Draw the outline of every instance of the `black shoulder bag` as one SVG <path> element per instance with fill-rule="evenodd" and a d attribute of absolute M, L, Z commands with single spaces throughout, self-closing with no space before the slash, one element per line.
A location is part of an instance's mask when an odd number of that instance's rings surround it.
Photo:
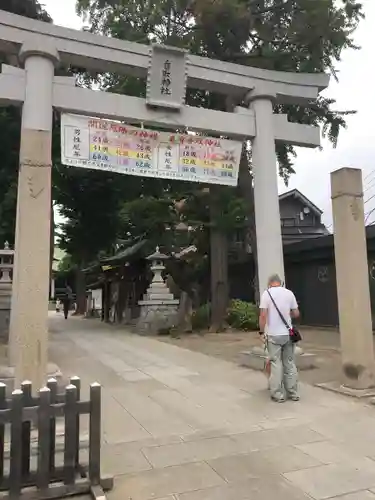
<path fill-rule="evenodd" d="M 302 337 L 299 331 L 293 325 L 291 328 L 280 311 L 274 299 L 268 289 L 267 291 L 268 295 L 269 295 L 274 306 L 280 317 L 280 318 L 286 327 L 289 333 L 290 339 L 293 343 L 297 343 L 302 340 Z"/>

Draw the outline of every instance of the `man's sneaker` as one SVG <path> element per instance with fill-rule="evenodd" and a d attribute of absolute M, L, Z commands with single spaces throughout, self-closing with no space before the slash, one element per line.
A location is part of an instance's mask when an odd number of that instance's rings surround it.
<path fill-rule="evenodd" d="M 275 397 L 271 397 L 271 399 L 275 402 L 279 403 L 283 403 L 287 400 L 286 399 L 282 397 L 280 398 Z"/>
<path fill-rule="evenodd" d="M 289 397 L 292 401 L 296 402 L 300 401 L 300 397 L 298 395 L 294 395 Z"/>

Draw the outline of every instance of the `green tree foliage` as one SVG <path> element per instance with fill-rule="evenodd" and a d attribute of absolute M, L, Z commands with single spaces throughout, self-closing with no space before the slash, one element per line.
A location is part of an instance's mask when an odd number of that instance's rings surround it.
<path fill-rule="evenodd" d="M 142 196 L 138 198 L 128 202 L 123 205 L 120 211 L 120 234 L 125 234 L 132 237 L 144 237 L 150 240 L 156 245 L 170 246 L 171 243 L 169 235 L 178 222 L 178 215 L 174 204 L 174 200 L 166 197 L 159 199 L 155 197 L 147 196 Z"/>
<path fill-rule="evenodd" d="M 0 110 L 0 155 L 2 159 L 0 169 L 0 245 L 6 241 L 14 243 L 17 190 L 18 170 L 20 137 L 21 117 L 20 109 L 15 107 L 2 107 Z M 2 0 L 0 6 L 1 10 L 35 19 L 51 22 L 51 19 L 40 3 L 35 0 Z M 13 57 L 10 61 L 6 54 L 0 54 L 0 64 L 9 63 L 14 64 L 17 62 Z"/>
<path fill-rule="evenodd" d="M 51 18 L 40 1 L 36 0 L 2 0 L 1 5 L 1 10 L 3 10 L 15 14 L 47 22 L 51 22 Z"/>
<path fill-rule="evenodd" d="M 110 253 L 112 246 L 116 239 L 119 219 L 118 215 L 123 194 L 123 178 L 107 172 L 97 171 L 88 171 L 84 169 L 64 167 L 59 165 L 55 167 L 53 178 L 54 184 L 54 197 L 59 207 L 60 214 L 63 218 L 63 222 L 59 224 L 59 246 L 66 251 L 70 258 L 71 269 L 76 273 L 76 280 L 75 289 L 77 297 L 77 313 L 81 314 L 85 313 L 85 278 L 82 270 L 92 262 L 96 260 L 101 252 Z"/>
<path fill-rule="evenodd" d="M 86 265 L 96 258 L 100 251 L 104 249 L 109 251 L 112 244 L 116 239 L 118 220 L 117 215 L 119 208 L 119 201 L 118 178 L 106 172 L 94 171 L 87 172 L 71 168 L 58 167 L 55 177 L 55 195 L 60 207 L 59 211 L 65 221 L 60 224 L 60 245 L 73 259 L 77 265 Z"/>
<path fill-rule="evenodd" d="M 19 109 L 12 107 L 0 108 L 0 132 L 1 136 L 0 147 L 0 153 L 2 160 L 0 171 L 0 239 L 2 245 L 7 241 L 12 244 L 14 243 L 17 190 L 18 167 L 19 155 L 20 133 L 20 114 Z"/>

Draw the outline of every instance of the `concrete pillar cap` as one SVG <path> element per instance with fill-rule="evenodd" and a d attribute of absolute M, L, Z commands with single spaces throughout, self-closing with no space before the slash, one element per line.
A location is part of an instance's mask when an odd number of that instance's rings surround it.
<path fill-rule="evenodd" d="M 39 41 L 35 41 L 37 40 L 31 42 L 27 41 L 22 46 L 19 53 L 19 62 L 23 65 L 28 57 L 33 56 L 38 56 L 46 58 L 52 61 L 55 66 L 57 66 L 60 60 L 59 54 L 56 48 L 53 43 L 49 40 L 44 38 Z"/>
<path fill-rule="evenodd" d="M 363 191 L 362 170 L 357 168 L 351 168 L 345 167 L 331 172 L 331 198 L 333 199 L 344 196 L 357 197 L 363 197 Z"/>
<path fill-rule="evenodd" d="M 276 93 L 271 90 L 272 89 L 263 88 L 257 89 L 259 88 L 254 88 L 248 92 L 245 98 L 245 102 L 248 107 L 251 103 L 257 100 L 262 99 L 270 100 L 273 103 L 275 103 L 277 98 Z"/>

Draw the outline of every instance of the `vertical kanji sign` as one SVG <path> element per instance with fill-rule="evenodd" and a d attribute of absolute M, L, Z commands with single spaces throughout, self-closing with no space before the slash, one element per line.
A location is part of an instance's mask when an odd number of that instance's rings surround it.
<path fill-rule="evenodd" d="M 185 102 L 187 74 L 187 53 L 185 50 L 173 47 L 168 47 L 161 45 L 152 45 L 150 51 L 150 60 L 148 72 L 146 102 L 149 107 L 158 107 L 177 110 L 181 109 Z"/>

